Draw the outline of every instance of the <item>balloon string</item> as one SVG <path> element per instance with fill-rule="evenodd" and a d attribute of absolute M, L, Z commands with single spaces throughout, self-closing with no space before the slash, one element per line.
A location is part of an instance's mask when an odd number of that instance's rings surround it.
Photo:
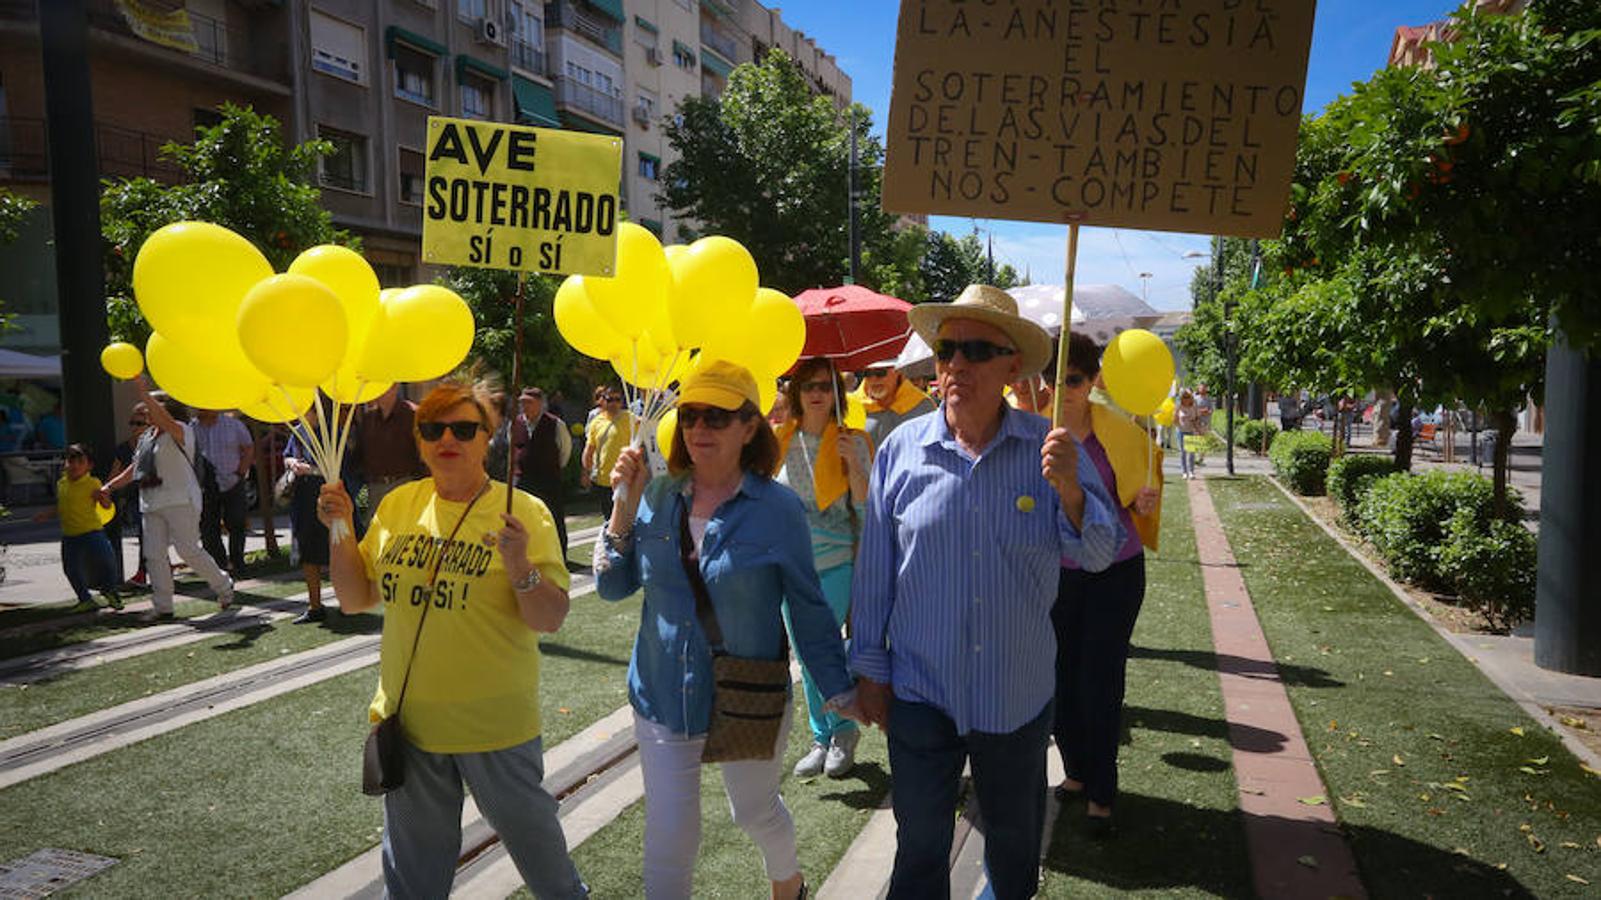
<path fill-rule="evenodd" d="M 349 408 L 349 416 L 339 436 L 337 447 L 337 452 L 341 462 L 348 447 L 349 437 L 353 431 L 354 420 L 359 408 L 358 404 L 352 403 Z M 361 392 L 366 386 L 365 378 L 358 378 L 356 390 L 352 396 L 359 402 Z"/>
<path fill-rule="evenodd" d="M 304 409 L 298 417 L 302 422 L 303 439 L 309 453 L 319 469 L 326 477 L 323 460 L 326 455 L 318 434 L 306 419 Z M 278 388 L 290 410 L 294 410 L 297 406 L 284 385 L 278 384 Z"/>
<path fill-rule="evenodd" d="M 325 482 L 331 483 L 339 478 L 338 461 L 332 457 L 331 448 L 329 444 L 330 432 L 324 406 L 315 396 L 312 403 L 317 415 L 317 432 L 321 442 L 321 461 L 319 467 L 322 471 Z"/>

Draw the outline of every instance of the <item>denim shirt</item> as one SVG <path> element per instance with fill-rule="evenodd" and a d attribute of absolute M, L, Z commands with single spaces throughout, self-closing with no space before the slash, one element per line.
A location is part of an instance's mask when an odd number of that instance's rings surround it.
<path fill-rule="evenodd" d="M 719 507 L 707 523 L 699 563 L 729 655 L 752 658 L 779 659 L 785 634 L 781 608 L 788 603 L 796 650 L 826 697 L 835 698 L 852 690 L 842 638 L 823 595 L 813 561 L 809 530 L 801 501 L 793 492 L 771 480 L 747 473 L 736 493 Z M 680 559 L 680 518 L 691 500 L 687 476 L 657 478 L 646 486 L 630 539 L 596 552 L 597 593 L 606 600 L 621 600 L 644 588 L 641 622 L 629 667 L 629 693 L 632 706 L 643 718 L 690 737 L 708 731 L 712 702 L 712 650 L 696 616 L 694 595 Z"/>

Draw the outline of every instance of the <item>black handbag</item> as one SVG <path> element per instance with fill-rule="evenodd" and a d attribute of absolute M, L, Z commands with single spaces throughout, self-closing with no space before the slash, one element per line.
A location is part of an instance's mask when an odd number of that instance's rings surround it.
<path fill-rule="evenodd" d="M 365 741 L 362 760 L 362 792 L 369 796 L 381 796 L 402 786 L 404 782 L 404 737 L 400 727 L 400 712 L 427 614 L 432 605 L 432 589 L 445 554 L 441 552 L 437 556 L 429 580 L 429 588 L 404 673 L 401 687 L 397 696 L 393 713 L 372 726 Z M 445 543 L 447 547 L 454 539 L 476 503 L 489 489 L 488 479 L 468 504 Z"/>
<path fill-rule="evenodd" d="M 680 558 L 696 600 L 696 613 L 713 653 L 713 709 L 701 758 L 703 763 L 766 759 L 774 755 L 784 716 L 790 702 L 789 691 L 791 682 L 787 634 L 782 639 L 782 656 L 777 660 L 737 657 L 724 651 L 724 640 L 697 560 L 691 556 L 693 541 L 688 524 L 687 502 L 680 518 Z"/>

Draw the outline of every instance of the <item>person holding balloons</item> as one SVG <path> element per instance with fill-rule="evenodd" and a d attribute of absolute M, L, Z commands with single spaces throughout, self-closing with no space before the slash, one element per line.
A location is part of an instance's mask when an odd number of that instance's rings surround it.
<path fill-rule="evenodd" d="M 1060 386 L 1061 423 L 1088 454 L 1109 493 L 1116 499 L 1124 539 L 1109 567 L 1092 573 L 1068 555 L 1063 557 L 1057 596 L 1051 615 L 1056 638 L 1056 702 L 1053 732 L 1067 777 L 1055 790 L 1063 802 L 1082 796 L 1087 802 L 1087 827 L 1094 838 L 1109 835 L 1117 782 L 1116 764 L 1129 642 L 1145 593 L 1144 548 L 1156 549 L 1160 523 L 1160 487 L 1161 455 L 1143 428 L 1103 404 L 1091 401 L 1091 388 L 1101 371 L 1101 349 L 1087 334 L 1070 335 L 1064 378 Z"/>
<path fill-rule="evenodd" d="M 549 510 L 536 498 L 490 477 L 485 468 L 490 437 L 497 425 L 494 402 L 485 386 L 448 380 L 425 395 L 415 411 L 415 438 L 429 477 L 399 485 L 378 506 L 363 540 L 341 540 L 330 547 L 332 581 L 342 611 L 357 612 L 381 605 L 384 610 L 379 686 L 368 713 L 374 722 L 397 715 L 404 738 L 404 783 L 384 796 L 383 870 L 387 892 L 394 897 L 444 897 L 450 893 L 461 843 L 460 821 L 465 783 L 536 897 L 577 899 L 589 893 L 568 853 L 554 799 L 542 785 L 544 770 L 541 738 L 539 634 L 557 632 L 569 611 L 568 576 Z M 321 488 L 316 511 L 325 526 L 351 534 L 353 506 L 348 490 L 336 480 Z"/>
<path fill-rule="evenodd" d="M 788 655 L 783 609 L 787 607 L 796 650 L 833 710 L 855 717 L 855 696 L 836 619 L 822 592 L 813 560 L 805 511 L 794 493 L 771 480 L 780 460 L 778 442 L 761 412 L 757 381 L 745 367 L 717 359 L 696 367 L 681 384 L 666 476 L 649 479 L 641 447 L 622 452 L 612 478 L 627 487 L 595 549 L 596 588 L 602 599 L 621 600 L 644 588 L 641 619 L 629 671 L 629 691 L 645 784 L 644 887 L 649 898 L 689 898 L 700 836 L 701 761 L 714 711 L 713 656 L 722 653 L 747 659 L 778 660 Z M 770 756 L 721 763 L 733 819 L 760 848 L 775 899 L 786 900 L 805 895 L 793 821 L 778 791 L 792 703 L 787 703 Z M 688 573 L 699 570 L 709 617 L 724 640 L 716 647 L 697 613 L 696 592 Z"/>
<path fill-rule="evenodd" d="M 174 584 L 169 557 L 169 547 L 200 576 L 215 593 L 220 609 L 228 610 L 234 602 L 234 582 L 201 546 L 199 528 L 202 494 L 192 455 L 198 451 L 186 405 L 165 394 L 151 394 L 146 378 L 141 375 L 134 379 L 151 425 L 138 440 L 133 464 L 108 481 L 98 492 L 104 498 L 138 479 L 147 569 L 156 617 L 168 620 L 174 616 Z"/>
<path fill-rule="evenodd" d="M 860 528 L 858 508 L 866 502 L 872 454 L 866 433 L 843 427 L 846 392 L 843 379 L 827 359 L 815 358 L 799 361 L 785 391 L 788 407 L 797 414 L 776 430 L 782 463 L 775 479 L 799 495 L 806 511 L 814 559 L 824 594 L 838 628 L 848 616 L 855 550 Z M 844 777 L 854 767 L 854 751 L 861 735 L 856 724 L 826 709 L 826 702 L 808 668 L 801 669 L 814 746 L 796 763 L 793 772 L 797 777 L 814 777 L 822 771 L 832 778 Z"/>

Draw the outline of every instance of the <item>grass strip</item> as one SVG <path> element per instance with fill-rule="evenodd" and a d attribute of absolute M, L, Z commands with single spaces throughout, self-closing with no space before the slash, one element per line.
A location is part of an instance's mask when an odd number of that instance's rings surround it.
<path fill-rule="evenodd" d="M 1119 753 L 1120 791 L 1115 810 L 1118 832 L 1114 840 L 1096 842 L 1083 836 L 1083 802 L 1067 803 L 1056 822 L 1040 891 L 1041 897 L 1077 897 L 1140 893 L 1186 896 L 1250 896 L 1254 891 L 1232 767 L 1225 715 L 1185 481 L 1170 478 L 1164 487 L 1161 553 L 1147 555 L 1147 591 L 1134 634 L 1128 667 L 1124 718 L 1126 733 Z"/>
<path fill-rule="evenodd" d="M 0 659 L 6 659 L 122 633 L 151 623 L 142 621 L 140 613 L 106 611 L 92 621 L 53 629 L 0 637 Z M 192 591 L 196 596 L 180 593 L 175 596 L 175 618 L 184 619 L 207 615 L 218 611 L 217 603 L 203 582 L 179 583 L 179 591 Z M 237 593 L 237 599 L 248 607 L 253 601 L 278 599 L 304 591 L 304 583 L 297 579 L 292 581 L 268 582 Z M 10 611 L 15 614 L 52 611 L 50 615 L 36 616 L 29 620 L 9 620 L 4 623 L 5 627 L 42 622 L 61 616 L 72 608 L 73 602 L 63 606 L 39 607 Z M 125 602 L 137 602 L 148 598 L 148 593 L 124 595 Z"/>
<path fill-rule="evenodd" d="M 73 888 L 81 896 L 133 897 L 281 895 L 360 854 L 380 839 L 381 804 L 359 793 L 359 758 L 377 673 L 375 666 L 180 729 L 0 791 L 0 860 L 17 858 L 44 847 L 71 848 L 118 857 L 121 863 Z M 553 746 L 624 703 L 626 661 L 638 620 L 638 599 L 614 604 L 578 597 L 562 631 L 543 640 L 542 692 L 546 746 Z"/>
<path fill-rule="evenodd" d="M 857 749 L 857 765 L 849 777 L 837 780 L 824 777 L 801 780 L 786 774 L 780 791 L 795 823 L 801 868 L 813 890 L 822 884 L 844 854 L 889 788 L 887 749 L 882 733 L 872 728 L 865 733 Z M 702 837 L 695 877 L 694 895 L 698 898 L 745 898 L 766 896 L 770 888 L 758 849 L 732 821 L 719 767 L 702 766 Z M 642 862 L 644 804 L 636 803 L 573 852 L 575 863 L 596 897 L 643 897 Z M 794 719 L 783 766 L 787 774 L 812 743 L 803 696 L 796 690 Z M 514 896 L 524 898 L 532 896 L 524 889 Z"/>
<path fill-rule="evenodd" d="M 31 684 L 0 686 L 0 739 L 8 739 L 30 731 L 283 656 L 312 649 L 352 635 L 378 633 L 383 623 L 380 615 L 365 614 L 353 616 L 333 615 L 323 626 L 295 625 L 288 619 L 264 622 L 233 632 L 221 633 L 202 641 L 116 660 L 91 668 L 66 671 L 55 677 Z"/>
<path fill-rule="evenodd" d="M 1366 887 L 1372 896 L 1592 896 L 1601 880 L 1601 788 L 1552 733 L 1545 731 L 1264 478 L 1207 482 L 1329 795 L 1305 801 L 1332 803 L 1349 837 Z"/>

